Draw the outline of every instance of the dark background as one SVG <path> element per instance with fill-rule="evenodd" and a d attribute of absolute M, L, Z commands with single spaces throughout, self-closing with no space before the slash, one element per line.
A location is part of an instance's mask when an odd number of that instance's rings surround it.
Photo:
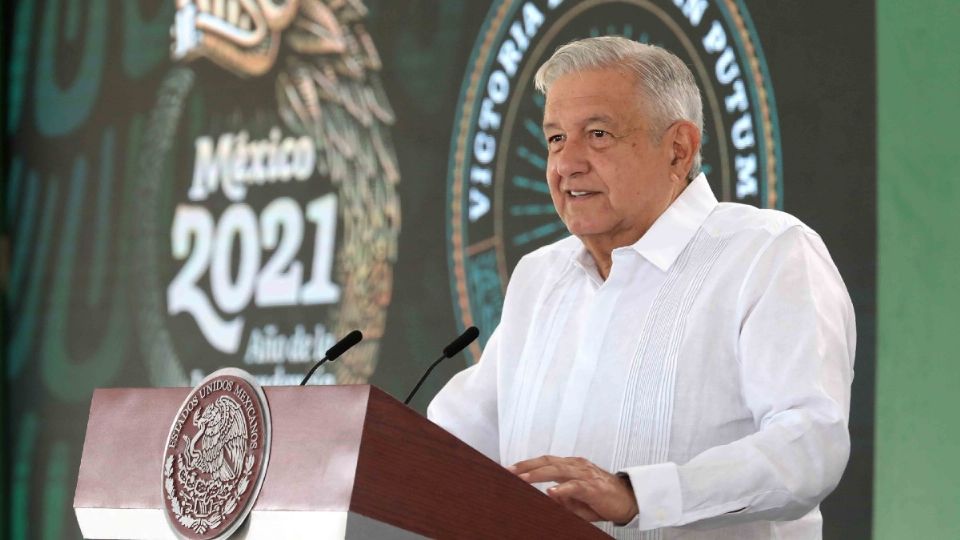
<path fill-rule="evenodd" d="M 851 417 L 852 454 L 839 488 L 823 503 L 825 538 L 870 538 L 872 492 L 875 337 L 876 188 L 875 147 L 875 12 L 873 2 L 746 1 L 769 67 L 778 110 L 784 167 L 784 208 L 821 233 L 847 285 L 857 311 L 858 345 Z M 403 180 L 399 186 L 403 217 L 393 293 L 378 367 L 370 381 L 401 400 L 444 345 L 459 332 L 453 313 L 446 240 L 447 171 L 453 120 L 468 59 L 490 4 L 484 1 L 368 0 L 371 10 L 368 27 L 384 62 L 383 80 L 398 121 L 392 131 Z M 35 368 L 13 378 L 4 369 L 4 440 L 18 442 L 32 417 L 38 434 L 33 462 L 13 443 L 4 455 L 8 484 L 4 484 L 5 529 L 13 537 L 36 537 L 55 530 L 64 538 L 78 535 L 70 506 L 88 400 L 59 404 L 47 396 Z M 23 214 L 24 191 L 10 199 L 11 149 L 43 171 L 46 162 L 68 154 L 72 147 L 98 147 L 79 136 L 44 141 L 25 120 L 17 130 L 8 129 L 9 108 L 4 106 L 4 197 L 3 260 L 9 261 L 19 242 L 34 241 L 17 235 L 29 218 Z M 107 122 L 120 111 L 135 110 L 153 101 L 156 76 L 149 76 L 130 88 L 104 88 L 106 94 L 91 122 Z M 466 363 L 459 356 L 439 366 L 412 404 L 423 412 L 431 396 Z M 7 79 L 13 58 L 15 1 L 3 4 L 4 105 L 8 103 Z M 145 386 L 147 380 L 136 359 L 137 347 L 129 347 L 130 361 L 107 386 Z M 59 480 L 51 489 L 49 475 L 29 463 L 51 462 L 60 455 L 54 440 L 72 440 Z M 12 301 L 4 267 L 5 327 L 17 332 L 23 304 Z M 26 508 L 14 505 L 11 493 L 33 485 Z M 120 17 L 111 17 L 111 47 L 117 47 Z M 158 1 L 139 1 L 147 14 L 158 9 Z M 48 193 L 53 180 L 41 174 L 42 194 Z M 69 191 L 61 170 L 58 192 Z M 61 489 L 60 499 L 44 494 L 44 490 Z M 7 332 L 4 350 L 5 364 L 12 335 Z M 32 28 L 36 35 L 40 17 L 35 13 Z M 37 37 L 23 40 L 34 51 Z M 116 13 L 118 1 L 108 5 Z M 36 356 L 39 342 L 30 351 Z"/>
<path fill-rule="evenodd" d="M 875 75 L 875 18 L 873 2 L 746 1 L 746 5 L 758 32 L 772 80 L 780 123 L 784 168 L 784 208 L 821 234 L 846 284 L 856 309 L 858 341 L 850 419 L 851 456 L 842 482 L 822 505 L 825 538 L 870 538 L 871 522 L 874 426 L 876 242 Z M 453 117 L 461 80 L 439 76 L 432 63 L 398 73 L 399 59 L 386 57 L 401 52 L 389 44 L 403 28 L 414 30 L 422 44 L 441 43 L 457 51 L 456 66 L 463 72 L 486 10 L 479 1 L 468 3 L 457 38 L 444 35 L 439 2 L 421 2 L 406 10 L 400 3 L 371 4 L 385 17 L 371 29 L 383 49 L 389 93 L 398 113 L 398 125 L 422 125 L 415 135 L 395 138 L 405 181 L 401 189 L 404 216 L 421 216 L 445 202 L 444 179 Z M 378 369 L 371 381 L 402 399 L 429 363 L 437 357 L 446 339 L 459 331 L 447 307 L 452 305 L 447 279 L 445 229 L 438 220 L 407 220 L 402 231 L 397 272 L 402 277 L 389 311 L 387 334 Z M 464 364 L 456 357 L 439 365 L 411 404 L 424 412 L 430 399 Z M 444 89 L 425 98 L 407 94 L 397 80 L 408 77 L 434 82 L 429 87 Z"/>

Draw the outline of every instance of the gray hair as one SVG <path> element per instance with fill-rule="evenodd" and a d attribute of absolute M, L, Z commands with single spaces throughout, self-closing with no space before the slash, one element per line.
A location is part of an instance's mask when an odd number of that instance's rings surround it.
<path fill-rule="evenodd" d="M 646 99 L 652 122 L 653 136 L 657 142 L 664 130 L 677 120 L 686 120 L 695 124 L 703 136 L 703 117 L 701 96 L 691 71 L 677 56 L 662 48 L 615 36 L 607 36 L 577 40 L 561 46 L 538 70 L 535 76 L 535 87 L 545 95 L 554 81 L 564 75 L 595 69 L 612 68 L 625 68 L 634 74 L 642 95 Z M 688 181 L 693 179 L 701 172 L 701 155 L 698 150 L 688 174 Z"/>

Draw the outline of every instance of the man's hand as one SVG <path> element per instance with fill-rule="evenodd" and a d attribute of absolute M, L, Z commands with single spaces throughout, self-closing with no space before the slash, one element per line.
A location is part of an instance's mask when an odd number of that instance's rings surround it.
<path fill-rule="evenodd" d="M 625 524 L 631 521 L 638 512 L 635 496 L 626 479 L 605 471 L 586 459 L 575 457 L 566 458 L 551 456 L 543 456 L 516 463 L 508 469 L 522 479 L 531 483 L 554 481 L 559 484 L 547 490 L 547 494 L 580 517 L 588 521 L 611 521 L 617 524 Z"/>

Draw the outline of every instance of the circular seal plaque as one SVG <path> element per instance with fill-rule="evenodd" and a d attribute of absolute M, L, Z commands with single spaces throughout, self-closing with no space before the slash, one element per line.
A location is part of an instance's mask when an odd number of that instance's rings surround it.
<path fill-rule="evenodd" d="M 678 56 L 690 69 L 703 96 L 704 126 L 702 146 L 703 170 L 719 199 L 767 208 L 782 208 L 783 181 L 780 140 L 774 96 L 760 44 L 743 0 L 692 1 L 648 0 L 501 0 L 493 5 L 479 35 L 464 80 L 454 126 L 448 177 L 448 255 L 454 306 L 461 328 L 476 325 L 482 329 L 480 342 L 484 344 L 499 321 L 508 278 L 522 255 L 569 235 L 555 211 L 545 179 L 547 148 L 541 127 L 545 98 L 534 89 L 533 80 L 537 68 L 560 46 L 576 39 L 611 34 L 664 47 Z M 474 343 L 468 355 L 477 360 L 481 348 Z"/>
<path fill-rule="evenodd" d="M 212 373 L 193 389 L 178 410 L 165 443 L 162 473 L 162 488 L 167 520 L 174 532 L 181 538 L 206 540 L 226 538 L 241 525 L 253 506 L 261 487 L 269 459 L 271 426 L 268 406 L 262 389 L 247 372 L 233 368 L 225 368 Z"/>

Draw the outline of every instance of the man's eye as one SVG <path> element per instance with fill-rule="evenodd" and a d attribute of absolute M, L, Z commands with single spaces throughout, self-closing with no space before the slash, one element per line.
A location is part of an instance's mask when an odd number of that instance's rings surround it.
<path fill-rule="evenodd" d="M 603 130 L 590 130 L 590 135 L 594 138 L 600 138 L 609 137 L 610 133 Z"/>
<path fill-rule="evenodd" d="M 563 135 L 558 134 L 556 135 L 552 135 L 547 137 L 547 141 L 552 144 L 562 142 L 564 138 Z"/>

